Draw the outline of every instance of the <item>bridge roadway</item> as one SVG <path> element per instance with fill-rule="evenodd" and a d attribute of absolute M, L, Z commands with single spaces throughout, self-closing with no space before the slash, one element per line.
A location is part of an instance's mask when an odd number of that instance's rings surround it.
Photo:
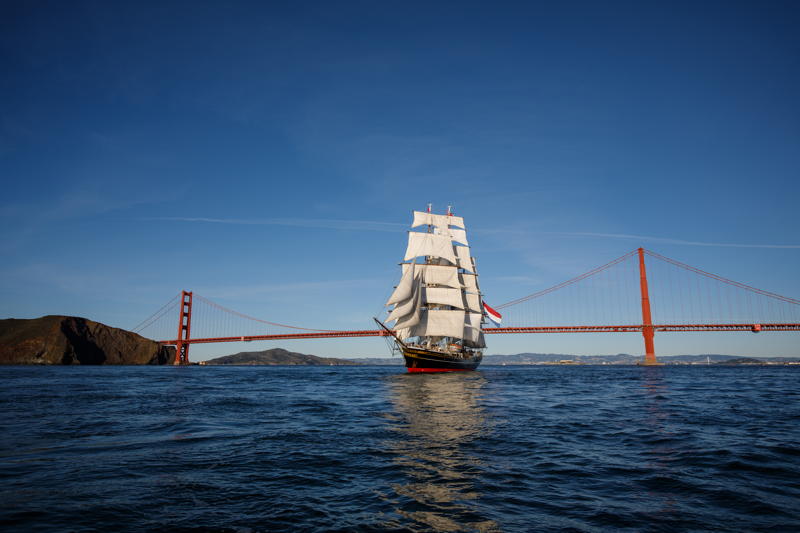
<path fill-rule="evenodd" d="M 264 340 L 306 339 L 389 336 L 385 330 L 353 330 L 351 331 L 324 331 L 305 333 L 295 333 L 203 338 L 191 338 L 183 340 L 184 344 L 219 343 L 224 342 L 244 342 Z M 678 324 L 652 325 L 653 332 L 726 331 L 758 332 L 777 331 L 800 331 L 800 323 L 766 323 L 762 324 Z M 635 325 L 573 326 L 508 327 L 488 328 L 483 329 L 484 334 L 556 333 L 601 333 L 642 332 L 646 326 L 638 324 Z M 167 345 L 176 345 L 179 340 L 163 340 L 157 342 Z"/>

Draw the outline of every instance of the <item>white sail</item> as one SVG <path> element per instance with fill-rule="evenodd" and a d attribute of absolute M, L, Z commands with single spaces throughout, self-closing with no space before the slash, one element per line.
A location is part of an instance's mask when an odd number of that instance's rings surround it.
<path fill-rule="evenodd" d="M 430 233 L 413 232 L 409 232 L 408 236 L 409 240 L 404 260 L 408 260 L 422 256 L 430 256 L 442 258 L 456 265 L 456 260 L 450 238 L 443 235 L 438 235 Z"/>
<path fill-rule="evenodd" d="M 483 316 L 481 312 L 470 312 L 465 314 L 465 325 L 475 328 L 480 329 L 482 321 Z"/>
<path fill-rule="evenodd" d="M 448 228 L 448 223 L 446 215 L 441 215 L 417 211 L 413 211 L 414 219 L 411 227 L 413 228 L 425 225 L 433 226 L 444 229 Z"/>
<path fill-rule="evenodd" d="M 463 295 L 465 307 L 467 310 L 476 313 L 482 313 L 482 308 L 479 295 L 471 293 L 464 293 Z M 464 307 L 464 305 L 462 305 L 458 307 Z"/>
<path fill-rule="evenodd" d="M 456 266 L 444 265 L 426 265 L 418 264 L 414 267 L 409 262 L 402 265 L 403 276 L 410 269 L 415 267 L 415 276 L 428 285 L 441 285 L 454 288 L 459 288 L 463 285 L 459 280 L 458 271 Z"/>
<path fill-rule="evenodd" d="M 411 336 L 431 336 L 450 337 L 456 339 L 463 339 L 465 319 L 465 314 L 463 310 L 428 310 L 423 312 L 419 323 L 415 325 L 411 329 Z"/>
<path fill-rule="evenodd" d="M 456 246 L 452 248 L 454 248 L 457 259 L 454 263 L 458 265 L 458 267 L 471 272 L 473 271 L 472 261 L 470 255 L 470 250 L 468 246 Z"/>
<path fill-rule="evenodd" d="M 445 234 L 449 235 L 450 239 L 455 242 L 468 246 L 469 244 L 467 239 L 465 230 L 461 229 L 449 228 Z"/>
<path fill-rule="evenodd" d="M 448 218 L 448 222 L 450 226 L 456 226 L 461 228 L 465 228 L 463 217 L 450 215 L 446 218 Z"/>
<path fill-rule="evenodd" d="M 461 289 L 442 287 L 427 287 L 424 289 L 423 304 L 432 304 L 445 305 L 463 309 L 464 307 L 464 303 L 462 297 L 462 293 Z"/>
<path fill-rule="evenodd" d="M 392 310 L 386 320 L 387 323 L 393 320 L 398 320 L 402 321 L 406 316 L 411 314 L 415 310 L 415 306 L 417 303 L 417 297 L 412 297 L 397 304 Z"/>
<path fill-rule="evenodd" d="M 481 348 L 485 347 L 485 341 L 481 329 L 482 313 L 467 313 L 465 319 L 463 344 L 466 346 L 476 348 Z"/>
<path fill-rule="evenodd" d="M 408 269 L 404 269 L 399 283 L 385 305 L 397 304 L 412 297 L 412 287 L 415 275 L 415 267 L 413 263 L 411 263 Z"/>
<path fill-rule="evenodd" d="M 463 218 L 449 215 L 441 215 L 417 211 L 413 212 L 414 219 L 411 227 L 413 228 L 425 225 L 430 225 L 445 230 L 450 226 L 457 226 L 463 228 L 464 226 Z"/>
<path fill-rule="evenodd" d="M 411 328 L 417 325 L 420 321 L 422 316 L 421 299 L 422 291 L 416 290 L 412 300 L 411 311 L 408 315 L 402 316 L 395 325 L 395 329 L 400 329 Z"/>
<path fill-rule="evenodd" d="M 424 225 L 432 225 L 432 214 L 427 212 L 413 211 L 413 221 L 410 227 L 415 228 Z"/>
<path fill-rule="evenodd" d="M 483 332 L 479 329 L 465 326 L 464 331 L 464 338 L 462 342 L 463 345 L 472 348 L 485 348 L 485 338 Z"/>
<path fill-rule="evenodd" d="M 465 290 L 470 292 L 477 293 L 479 292 L 477 284 L 476 275 L 463 273 L 458 275 L 460 281 Z"/>
<path fill-rule="evenodd" d="M 395 328 L 399 330 L 411 330 L 420 323 L 421 315 L 421 311 L 417 308 L 417 312 L 409 316 L 404 320 L 395 325 Z M 410 331 L 409 336 L 415 336 L 418 334 Z"/>

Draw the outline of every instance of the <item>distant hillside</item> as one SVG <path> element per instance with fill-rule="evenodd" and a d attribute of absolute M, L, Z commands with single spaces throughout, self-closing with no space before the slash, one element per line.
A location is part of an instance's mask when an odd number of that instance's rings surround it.
<path fill-rule="evenodd" d="M 347 360 L 332 358 L 323 358 L 312 355 L 290 352 L 281 348 L 276 348 L 267 350 L 254 352 L 242 352 L 235 354 L 220 357 L 206 361 L 205 365 L 322 365 L 326 366 L 333 365 L 358 365 L 359 363 Z"/>
<path fill-rule="evenodd" d="M 395 365 L 404 365 L 404 360 L 402 356 L 395 356 L 397 357 L 385 358 L 372 357 L 368 358 L 355 358 L 351 360 L 364 365 L 386 365 L 390 366 Z"/>
<path fill-rule="evenodd" d="M 622 354 L 602 356 L 583 356 L 568 354 L 518 353 L 520 354 L 506 354 L 486 355 L 482 363 L 487 365 L 498 364 L 538 364 L 556 362 L 564 360 L 570 360 L 590 364 L 634 364 L 642 357 L 626 354 Z"/>
<path fill-rule="evenodd" d="M 724 363 L 714 363 L 717 364 L 729 364 L 727 365 L 736 364 L 746 365 L 759 364 L 766 364 L 768 360 L 760 358 L 752 358 L 744 357 L 742 358 L 738 358 L 723 362 Z"/>
<path fill-rule="evenodd" d="M 569 360 L 586 364 L 635 364 L 641 361 L 644 356 L 627 354 L 603 355 L 541 354 L 537 353 L 522 353 L 506 355 L 488 355 L 484 357 L 483 364 L 487 365 L 498 364 L 517 365 L 550 363 L 565 360 Z M 659 361 L 666 364 L 683 364 L 692 363 L 699 364 L 708 362 L 712 364 L 731 364 L 781 362 L 786 362 L 797 358 L 778 358 L 774 357 L 752 358 L 744 358 L 737 356 L 718 354 L 700 354 L 693 355 L 657 356 Z"/>
<path fill-rule="evenodd" d="M 586 364 L 608 364 L 631 365 L 638 363 L 643 359 L 642 355 L 621 354 L 609 355 L 584 355 L 564 354 L 521 353 L 517 354 L 506 354 L 484 355 L 483 365 L 530 365 L 551 363 L 568 360 Z M 728 364 L 735 360 L 741 359 L 740 355 L 736 356 L 716 354 L 658 356 L 658 361 L 668 364 L 707 363 Z M 365 358 L 353 359 L 359 363 L 369 365 L 403 365 L 403 357 L 394 357 L 392 358 Z M 773 358 L 762 358 L 762 362 L 774 360 L 783 361 L 783 359 Z"/>
<path fill-rule="evenodd" d="M 603 355 L 544 354 L 539 353 L 521 353 L 517 354 L 497 354 L 484 356 L 483 365 L 532 365 L 554 363 L 567 360 L 585 364 L 602 364 L 633 365 L 642 361 L 643 356 L 627 354 Z M 657 356 L 659 361 L 666 364 L 717 364 L 722 365 L 745 364 L 786 363 L 800 361 L 797 357 L 746 357 L 718 354 L 701 354 L 693 355 Z M 398 356 L 390 358 L 356 358 L 351 361 L 365 365 L 403 365 L 403 358 Z"/>

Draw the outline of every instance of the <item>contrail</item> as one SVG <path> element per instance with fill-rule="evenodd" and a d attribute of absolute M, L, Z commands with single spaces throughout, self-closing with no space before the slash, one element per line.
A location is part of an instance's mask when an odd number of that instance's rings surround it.
<path fill-rule="evenodd" d="M 195 222 L 221 224 L 244 225 L 274 225 L 315 228 L 343 230 L 360 230 L 394 232 L 406 226 L 399 223 L 373 221 L 353 220 L 321 219 L 299 219 L 289 218 L 267 219 L 240 219 L 197 217 L 151 217 L 143 220 L 152 220 L 186 222 Z"/>
<path fill-rule="evenodd" d="M 571 236 L 582 236 L 636 240 L 644 240 L 669 244 L 696 246 L 719 247 L 746 248 L 794 249 L 800 249 L 800 244 L 754 244 L 732 243 L 723 243 L 692 241 L 678 239 L 626 234 L 583 232 L 552 232 L 548 234 Z"/>
<path fill-rule="evenodd" d="M 299 219 L 291 218 L 257 219 L 212 218 L 204 217 L 151 217 L 143 220 L 152 220 L 241 225 L 274 225 L 343 230 L 361 230 L 391 232 L 396 232 L 408 226 L 400 223 L 358 220 L 324 219 Z M 800 244 L 756 244 L 707 242 L 628 234 L 585 232 L 530 232 L 549 235 L 576 236 L 609 238 L 646 241 L 680 245 L 714 247 L 777 249 L 800 249 Z M 508 230 L 488 230 L 476 229 L 475 233 L 503 233 Z M 524 233 L 524 231 L 517 230 L 513 233 Z"/>

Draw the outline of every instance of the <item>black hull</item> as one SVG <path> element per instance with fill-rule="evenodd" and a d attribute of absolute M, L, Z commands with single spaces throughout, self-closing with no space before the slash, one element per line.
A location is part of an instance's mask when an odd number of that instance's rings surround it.
<path fill-rule="evenodd" d="M 439 352 L 405 346 L 402 351 L 406 366 L 409 372 L 435 372 L 458 371 L 466 371 L 475 370 L 480 364 L 482 360 L 482 354 L 472 356 L 464 358 L 446 354 Z"/>

